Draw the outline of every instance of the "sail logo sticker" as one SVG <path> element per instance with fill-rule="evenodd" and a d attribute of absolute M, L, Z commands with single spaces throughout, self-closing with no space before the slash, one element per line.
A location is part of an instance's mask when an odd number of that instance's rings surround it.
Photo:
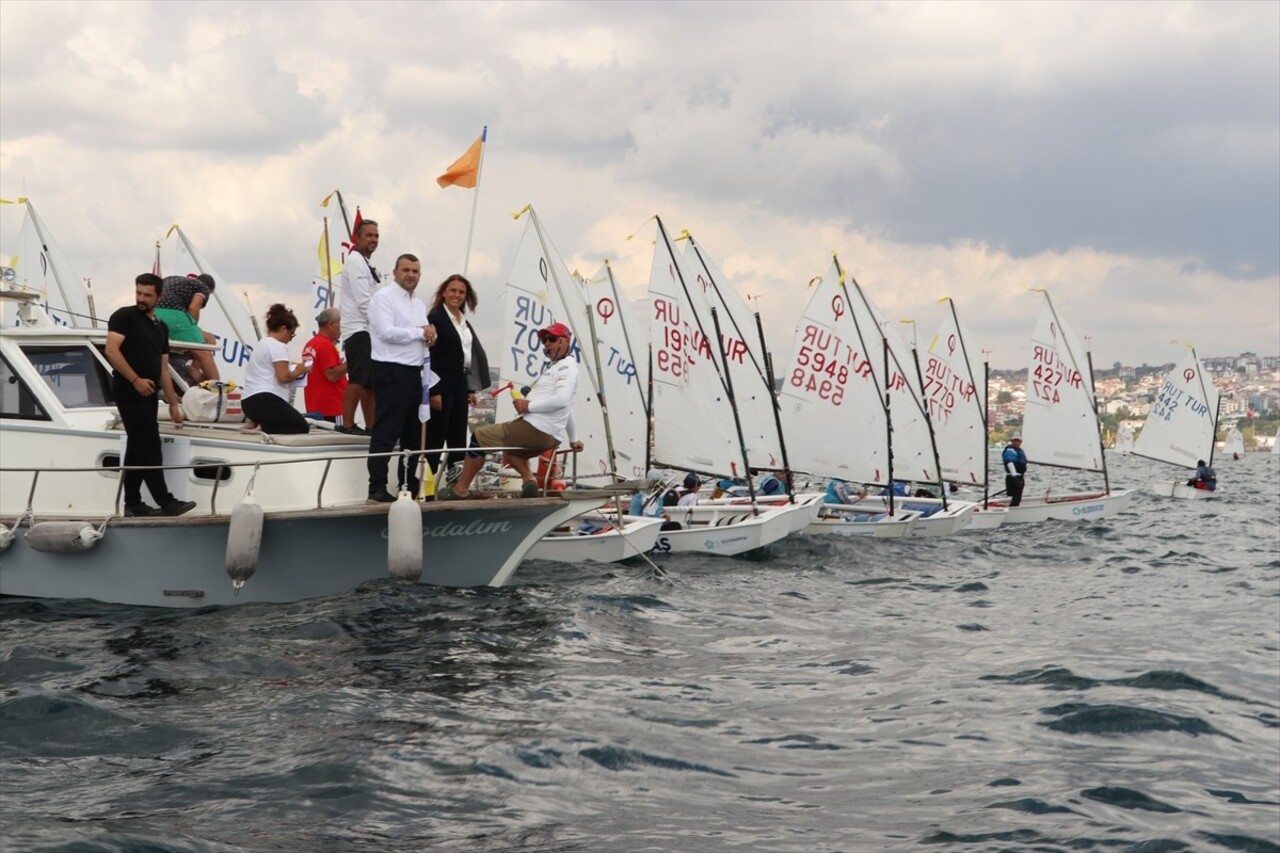
<path fill-rule="evenodd" d="M 616 307 L 612 299 L 607 297 L 603 297 L 596 302 L 596 312 L 601 318 L 603 324 L 607 325 L 616 312 Z"/>

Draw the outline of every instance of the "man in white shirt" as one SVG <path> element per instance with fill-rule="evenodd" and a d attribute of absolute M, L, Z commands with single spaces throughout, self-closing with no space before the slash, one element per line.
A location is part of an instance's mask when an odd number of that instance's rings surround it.
<path fill-rule="evenodd" d="M 571 405 L 579 382 L 578 362 L 569 356 L 572 348 L 572 333 L 565 324 L 557 322 L 537 332 L 548 361 L 539 377 L 523 398 L 513 401 L 519 417 L 511 421 L 479 427 L 472 434 L 471 447 L 496 447 L 517 448 L 503 453 L 503 463 L 515 469 L 523 481 L 522 496 L 537 497 L 538 489 L 528 460 L 567 441 L 574 451 L 582 451 L 583 443 L 577 440 Z M 471 484 L 484 463 L 484 453 L 468 451 L 461 474 L 453 489 L 445 493 L 444 500 L 468 498 Z"/>
<path fill-rule="evenodd" d="M 427 323 L 427 307 L 415 293 L 421 274 L 420 260 L 412 254 L 402 254 L 397 259 L 393 275 L 395 285 L 380 289 L 370 299 L 368 309 L 373 393 L 376 405 L 369 454 L 387 453 L 394 450 L 398 441 L 402 451 L 421 451 L 423 426 L 417 417 L 423 394 L 422 373 L 428 345 L 435 342 L 435 328 Z M 368 462 L 370 501 L 390 502 L 396 499 L 387 489 L 388 458 L 371 455 Z M 417 458 L 406 467 L 402 457 L 398 465 L 398 482 L 406 484 L 412 494 L 418 494 Z"/>
<path fill-rule="evenodd" d="M 339 301 L 343 348 L 348 367 L 348 384 L 343 394 L 341 432 L 368 436 L 368 431 L 356 427 L 355 416 L 357 405 L 361 408 L 366 426 L 372 424 L 375 412 L 372 387 L 369 312 L 370 301 L 380 285 L 378 271 L 368 262 L 379 243 L 378 223 L 374 220 L 364 219 L 358 223 L 352 235 L 354 250 L 347 258 L 341 274 Z"/>

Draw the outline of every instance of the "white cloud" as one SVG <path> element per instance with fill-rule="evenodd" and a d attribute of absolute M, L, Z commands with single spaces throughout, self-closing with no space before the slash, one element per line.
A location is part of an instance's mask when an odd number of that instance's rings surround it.
<path fill-rule="evenodd" d="M 1280 7 L 1273 4 L 868 3 L 48 4 L 9 1 L 0 11 L 0 195 L 30 194 L 83 274 L 92 274 L 100 297 L 148 265 L 151 245 L 176 220 L 229 280 L 260 304 L 300 292 L 312 268 L 323 196 L 336 187 L 382 222 L 384 266 L 402 249 L 422 255 L 428 282 L 461 267 L 473 193 L 435 188 L 434 179 L 488 123 L 491 130 L 470 272 L 482 291 L 482 333 L 496 324 L 497 295 L 521 229 L 506 214 L 534 201 L 565 257 L 587 275 L 608 255 L 628 293 L 642 295 L 653 226 L 625 241 L 653 212 L 694 233 L 744 293 L 759 294 L 771 341 L 788 339 L 808 279 L 825 271 L 833 248 L 893 316 L 916 317 L 927 335 L 941 312 L 936 297 L 950 294 L 1000 366 L 1018 366 L 1036 309 L 1019 287 L 1044 285 L 1106 360 L 1163 360 L 1169 337 L 1194 338 L 1204 353 L 1279 349 L 1280 227 Z"/>

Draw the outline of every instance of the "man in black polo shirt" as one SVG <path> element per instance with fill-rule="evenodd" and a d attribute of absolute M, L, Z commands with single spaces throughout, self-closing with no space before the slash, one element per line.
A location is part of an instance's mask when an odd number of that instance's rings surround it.
<path fill-rule="evenodd" d="M 117 309 L 108 320 L 106 355 L 114 369 L 113 388 L 117 407 L 128 438 L 124 462 L 125 467 L 163 465 L 161 442 L 158 426 L 158 389 L 162 387 L 169 402 L 171 420 L 179 426 L 182 422 L 182 414 L 168 366 L 168 327 L 156 317 L 154 311 L 163 288 L 162 281 L 156 274 L 144 273 L 135 279 L 136 305 Z M 180 515 L 195 507 L 195 502 L 179 500 L 169 492 L 162 469 L 145 470 L 125 470 L 124 475 L 125 516 Z M 142 501 L 141 488 L 144 482 L 160 508 L 152 507 Z"/>

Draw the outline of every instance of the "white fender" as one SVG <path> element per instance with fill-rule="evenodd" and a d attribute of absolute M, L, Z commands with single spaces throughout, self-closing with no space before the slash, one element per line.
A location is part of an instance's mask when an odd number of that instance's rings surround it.
<path fill-rule="evenodd" d="M 233 508 L 228 529 L 227 545 L 225 559 L 225 569 L 233 584 L 234 589 L 239 590 L 248 579 L 255 573 L 260 553 L 263 528 L 263 508 L 248 494 L 244 500 Z"/>
<path fill-rule="evenodd" d="M 421 577 L 423 553 L 422 514 L 420 507 L 408 491 L 401 489 L 396 501 L 391 504 L 388 514 L 388 570 L 395 579 L 415 582 Z"/>
<path fill-rule="evenodd" d="M 91 523 L 72 521 L 70 522 L 40 522 L 33 525 L 27 533 L 27 544 L 34 550 L 52 553 L 69 553 L 89 550 L 103 536 Z"/>
<path fill-rule="evenodd" d="M 14 534 L 5 524 L 0 524 L 0 552 L 7 550 L 14 540 Z"/>

